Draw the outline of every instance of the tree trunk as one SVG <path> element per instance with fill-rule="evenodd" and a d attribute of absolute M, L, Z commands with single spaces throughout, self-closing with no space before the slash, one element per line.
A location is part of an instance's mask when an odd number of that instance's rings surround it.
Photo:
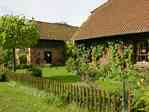
<path fill-rule="evenodd" d="M 16 57 L 15 48 L 13 48 L 13 70 L 15 73 L 16 69 Z"/>

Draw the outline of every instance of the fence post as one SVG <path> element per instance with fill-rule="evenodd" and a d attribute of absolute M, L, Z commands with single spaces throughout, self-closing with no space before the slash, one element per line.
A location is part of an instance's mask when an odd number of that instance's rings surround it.
<path fill-rule="evenodd" d="M 132 90 L 128 89 L 128 112 L 131 112 L 132 108 L 131 109 L 132 101 L 132 96 L 131 91 Z"/>

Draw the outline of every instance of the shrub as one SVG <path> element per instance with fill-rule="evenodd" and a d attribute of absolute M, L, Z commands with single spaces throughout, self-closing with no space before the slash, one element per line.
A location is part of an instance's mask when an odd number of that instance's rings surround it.
<path fill-rule="evenodd" d="M 148 112 L 149 108 L 149 88 L 145 89 L 142 90 L 140 89 L 141 90 L 136 90 L 135 95 L 133 107 L 134 107 L 133 110 L 133 111 L 138 112 Z"/>
<path fill-rule="evenodd" d="M 24 53 L 23 55 L 20 55 L 19 58 L 20 64 L 26 64 L 27 62 L 27 57 Z"/>
<path fill-rule="evenodd" d="M 4 74 L 0 74 L 0 82 L 2 82 L 6 81 L 6 78 Z"/>
<path fill-rule="evenodd" d="M 6 72 L 0 71 L 0 82 L 2 82 L 6 81 Z"/>
<path fill-rule="evenodd" d="M 16 64 L 16 69 L 27 69 L 32 68 L 32 65 L 30 64 L 18 64 L 17 66 Z"/>
<path fill-rule="evenodd" d="M 31 75 L 35 76 L 36 77 L 42 77 L 42 70 L 40 68 L 36 67 L 33 68 L 28 71 L 31 71 Z"/>
<path fill-rule="evenodd" d="M 2 48 L 0 48 L 0 64 L 3 64 L 4 62 L 4 52 Z"/>
<path fill-rule="evenodd" d="M 73 58 L 69 58 L 66 63 L 66 68 L 69 72 L 72 71 L 73 71 L 73 72 L 77 70 L 77 67 L 75 66 L 76 64 L 75 60 Z"/>
<path fill-rule="evenodd" d="M 52 64 L 43 64 L 39 66 L 43 68 L 48 68 L 52 67 Z"/>
<path fill-rule="evenodd" d="M 111 65 L 110 64 L 107 64 L 103 65 L 99 65 L 98 68 L 97 72 L 96 79 L 111 79 L 112 77 L 111 69 Z"/>

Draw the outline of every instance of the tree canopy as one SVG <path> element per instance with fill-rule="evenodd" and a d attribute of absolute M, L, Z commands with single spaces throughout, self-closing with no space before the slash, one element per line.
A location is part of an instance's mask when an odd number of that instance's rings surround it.
<path fill-rule="evenodd" d="M 0 16 L 0 47 L 2 47 L 4 49 L 8 50 L 12 49 L 13 59 L 13 68 L 15 72 L 16 59 L 15 58 L 15 48 L 29 48 L 36 44 L 38 39 L 39 39 L 39 31 L 36 25 L 34 20 L 33 19 L 31 20 L 24 18 L 26 17 L 19 16 L 15 16 L 8 15 L 4 16 Z"/>
<path fill-rule="evenodd" d="M 34 21 L 35 20 L 29 20 L 24 17 L 16 16 L 12 16 L 6 15 L 8 16 L 1 16 L 0 19 L 0 44 L 4 49 L 17 48 L 26 48 L 30 47 L 35 44 L 36 44 L 38 39 L 39 39 L 39 31 Z"/>

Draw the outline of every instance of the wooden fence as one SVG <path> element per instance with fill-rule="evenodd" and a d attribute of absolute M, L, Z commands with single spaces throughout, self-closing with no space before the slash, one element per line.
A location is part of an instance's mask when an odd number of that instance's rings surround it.
<path fill-rule="evenodd" d="M 54 95 L 61 96 L 65 97 L 67 102 L 69 103 L 73 102 L 77 103 L 80 107 L 86 108 L 89 110 L 95 111 L 98 112 L 121 112 L 122 110 L 122 97 L 119 95 L 114 95 L 106 92 L 102 90 L 96 88 L 86 87 L 80 86 L 75 84 L 64 83 L 63 81 L 59 80 L 51 80 L 43 78 L 38 78 L 30 76 L 20 75 L 9 75 L 8 78 L 8 80 L 12 80 L 21 82 L 23 84 L 31 86 L 31 87 L 40 89 L 44 90 L 49 93 L 53 93 Z"/>

